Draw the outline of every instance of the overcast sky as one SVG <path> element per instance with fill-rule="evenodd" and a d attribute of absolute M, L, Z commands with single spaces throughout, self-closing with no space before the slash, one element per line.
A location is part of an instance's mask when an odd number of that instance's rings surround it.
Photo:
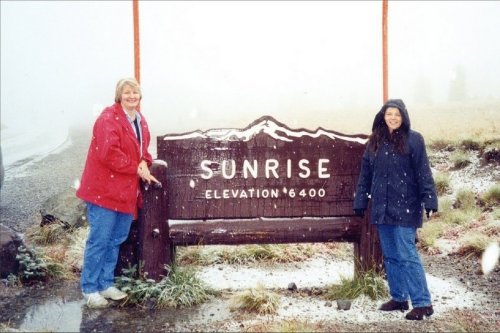
<path fill-rule="evenodd" d="M 314 128 L 320 126 L 333 130 L 349 121 L 349 114 L 366 115 L 363 121 L 352 123 L 348 129 L 354 133 L 366 132 L 382 102 L 381 2 L 301 1 L 198 2 L 141 1 L 140 9 L 142 108 L 155 134 L 174 133 L 218 127 L 243 127 L 258 117 L 269 114 L 292 127 Z M 103 107 L 113 103 L 115 85 L 118 79 L 134 75 L 132 1 L 21 1 L 1 1 L 1 126 L 42 126 L 46 124 L 91 123 Z M 389 3 L 389 96 L 402 98 L 414 109 L 424 102 L 438 104 L 449 102 L 451 82 L 459 79 L 466 83 L 466 100 L 481 103 L 498 97 L 500 90 L 500 2 L 474 1 L 402 1 Z"/>

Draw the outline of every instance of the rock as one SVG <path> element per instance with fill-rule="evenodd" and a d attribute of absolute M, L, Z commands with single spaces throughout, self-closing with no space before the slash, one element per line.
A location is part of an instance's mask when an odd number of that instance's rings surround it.
<path fill-rule="evenodd" d="M 295 283 L 293 282 L 292 282 L 288 284 L 288 290 L 292 291 L 296 291 L 297 289 L 297 287 Z"/>
<path fill-rule="evenodd" d="M 41 226 L 53 223 L 62 223 L 68 228 L 72 227 L 75 228 L 84 226 L 86 223 L 86 206 L 83 201 L 76 197 L 74 188 L 70 188 L 46 200 L 40 211 L 41 217 Z"/>
<path fill-rule="evenodd" d="M 332 305 L 332 302 L 328 301 L 325 303 L 325 307 L 332 307 L 333 303 Z"/>
<path fill-rule="evenodd" d="M 338 299 L 340 300 L 336 300 L 337 304 L 337 308 L 340 310 L 349 310 L 351 306 L 352 301 L 350 300 L 342 300 Z"/>
<path fill-rule="evenodd" d="M 500 150 L 499 150 L 495 148 L 488 148 L 490 149 L 486 149 L 482 155 L 482 160 L 483 164 L 494 163 L 500 163 Z"/>
<path fill-rule="evenodd" d="M 19 263 L 16 257 L 18 250 L 19 246 L 24 245 L 22 239 L 15 231 L 11 229 L 6 226 L 0 224 L 0 278 L 6 278 L 10 274 L 17 274 L 19 270 Z"/>

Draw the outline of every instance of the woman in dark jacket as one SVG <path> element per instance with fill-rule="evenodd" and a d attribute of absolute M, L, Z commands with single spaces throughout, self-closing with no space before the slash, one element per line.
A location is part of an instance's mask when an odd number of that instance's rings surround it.
<path fill-rule="evenodd" d="M 371 218 L 372 223 L 377 225 L 390 292 L 392 299 L 379 308 L 384 311 L 408 310 L 408 298 L 412 303 L 413 309 L 405 317 L 410 320 L 420 320 L 433 314 L 430 294 L 428 290 L 425 274 L 415 243 L 417 228 L 422 226 L 424 208 L 428 217 L 437 210 L 437 196 L 427 156 L 423 137 L 418 133 L 410 129 L 410 120 L 404 102 L 398 98 L 387 101 L 375 117 L 370 138 L 363 158 L 353 206 L 356 215 L 363 216 L 370 198 L 372 199 Z"/>

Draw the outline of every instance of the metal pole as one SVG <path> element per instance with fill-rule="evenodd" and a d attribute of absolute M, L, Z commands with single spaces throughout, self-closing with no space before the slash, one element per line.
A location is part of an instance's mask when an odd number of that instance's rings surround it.
<path fill-rule="evenodd" d="M 388 12 L 388 0 L 383 0 L 382 28 L 382 45 L 383 51 L 382 49 L 383 57 L 383 104 L 388 100 L 388 40 L 387 42 L 388 28 L 387 20 Z"/>
<path fill-rule="evenodd" d="M 139 0 L 133 0 L 133 13 L 134 35 L 134 59 L 135 77 L 138 82 L 140 82 L 140 50 L 139 27 L 139 11 L 138 4 Z"/>

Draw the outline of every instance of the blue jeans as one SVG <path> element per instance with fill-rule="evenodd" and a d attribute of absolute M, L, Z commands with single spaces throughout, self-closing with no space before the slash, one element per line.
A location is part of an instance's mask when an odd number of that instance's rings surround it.
<path fill-rule="evenodd" d="M 118 258 L 120 245 L 127 239 L 132 221 L 134 215 L 117 212 L 87 202 L 87 216 L 90 229 L 86 242 L 83 261 L 83 265 L 80 282 L 83 293 L 90 293 L 102 291 L 113 285 L 114 279 L 114 272 Z"/>
<path fill-rule="evenodd" d="M 384 259 L 384 266 L 388 281 L 391 296 L 393 300 L 401 302 L 406 301 L 410 299 L 413 307 L 422 307 L 431 305 L 431 297 L 428 289 L 424 270 L 416 248 L 415 240 L 416 234 L 416 228 L 393 225 L 381 224 L 377 226 Z"/>

